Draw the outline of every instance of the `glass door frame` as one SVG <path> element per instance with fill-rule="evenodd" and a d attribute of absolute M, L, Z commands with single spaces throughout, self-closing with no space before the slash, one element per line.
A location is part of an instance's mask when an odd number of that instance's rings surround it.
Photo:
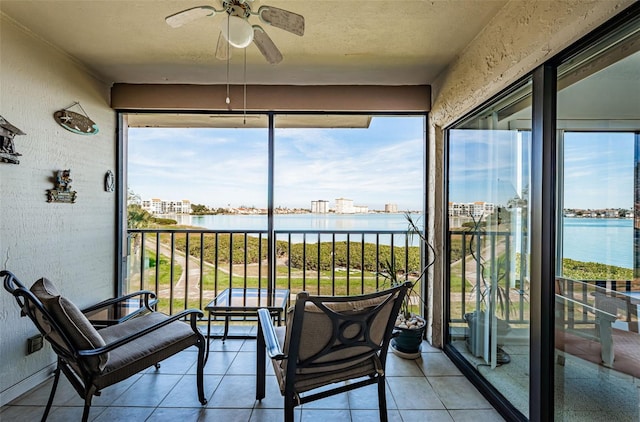
<path fill-rule="evenodd" d="M 507 420 L 520 421 L 526 421 L 527 417 L 518 410 L 501 394 L 497 388 L 478 373 L 473 365 L 459 353 L 457 349 L 451 344 L 452 340 L 449 324 L 449 318 L 451 309 L 450 290 L 448 283 L 451 274 L 449 265 L 443 264 L 444 296 L 443 314 L 444 350 L 448 357 L 460 368 L 462 372 L 487 398 L 491 403 Z M 448 190 L 449 158 L 450 130 L 459 125 L 472 116 L 511 95 L 530 83 L 533 89 L 531 96 L 534 102 L 541 97 L 536 91 L 536 81 L 532 75 L 525 75 L 500 94 L 484 102 L 462 118 L 457 120 L 444 129 L 444 159 L 443 170 L 445 175 L 443 179 L 443 192 L 445 196 L 443 203 L 449 204 Z M 534 202 L 532 189 L 534 183 L 533 162 L 536 151 L 536 144 L 540 143 L 539 127 L 532 123 L 531 132 L 530 169 L 531 184 L 529 188 L 530 201 L 529 208 L 536 207 L 538 202 Z M 448 236 L 450 230 L 448 213 L 443 213 L 443 223 L 442 242 L 446 252 L 443 258 L 444 263 L 450 262 L 450 251 Z M 533 302 L 534 290 L 538 287 L 531 283 L 530 290 L 530 303 Z M 536 274 L 533 270 L 533 262 L 529 268 L 530 279 L 535 280 Z M 532 215 L 530 214 L 531 221 L 529 225 L 531 232 L 536 230 Z M 540 399 L 530 391 L 530 403 Z M 529 248 L 533 251 L 533 232 L 531 234 Z M 532 308 L 530 321 L 537 317 Z M 536 119 L 535 113 L 532 117 L 532 122 Z M 535 350 L 531 349 L 529 353 L 533 354 Z M 542 150 L 538 145 L 537 151 Z M 533 337 L 530 343 L 534 344 Z M 531 366 L 530 373 L 534 370 Z"/>

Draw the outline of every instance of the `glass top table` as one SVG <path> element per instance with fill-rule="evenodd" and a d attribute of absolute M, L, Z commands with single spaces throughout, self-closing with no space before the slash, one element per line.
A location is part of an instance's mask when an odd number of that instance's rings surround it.
<path fill-rule="evenodd" d="M 229 338 L 228 331 L 230 317 L 257 317 L 257 310 L 263 308 L 268 309 L 272 317 L 280 324 L 289 299 L 289 289 L 247 288 L 228 288 L 219 293 L 205 308 L 208 313 L 207 336 L 207 357 L 209 350 L 209 342 L 211 331 L 211 325 L 212 317 L 224 317 L 225 321 L 224 332 L 222 340 Z"/>
<path fill-rule="evenodd" d="M 96 327 L 105 327 L 110 325 L 119 324 L 127 320 L 147 312 L 148 310 L 144 305 L 143 299 L 139 297 L 133 297 L 121 301 L 86 312 L 85 315 L 90 322 Z M 158 298 L 149 300 L 149 305 L 152 309 L 158 302 Z"/>

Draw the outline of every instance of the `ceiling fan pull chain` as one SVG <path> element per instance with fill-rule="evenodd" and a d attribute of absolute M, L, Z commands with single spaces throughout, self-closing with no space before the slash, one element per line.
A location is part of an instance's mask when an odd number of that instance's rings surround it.
<path fill-rule="evenodd" d="M 229 51 L 231 46 L 227 46 L 228 50 L 227 56 L 226 71 L 227 86 L 226 89 L 227 90 L 226 103 L 229 107 L 230 110 L 230 104 L 229 83 L 229 76 L 230 56 Z M 229 26 L 227 23 L 227 39 L 228 41 L 229 31 Z M 229 20 L 230 16 L 230 14 L 227 15 L 227 20 Z"/>
<path fill-rule="evenodd" d="M 244 61 L 243 78 L 244 82 L 243 93 L 244 98 L 243 99 L 243 106 L 244 110 L 243 117 L 243 124 L 247 125 L 246 124 L 246 112 L 247 108 L 246 103 L 246 97 L 247 99 L 246 90 L 247 85 L 246 82 L 246 66 L 247 60 L 246 47 L 244 50 Z"/>

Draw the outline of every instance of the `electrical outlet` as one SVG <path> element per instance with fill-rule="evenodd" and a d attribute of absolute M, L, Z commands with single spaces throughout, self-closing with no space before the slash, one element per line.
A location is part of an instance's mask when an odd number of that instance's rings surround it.
<path fill-rule="evenodd" d="M 32 337 L 28 338 L 27 343 L 27 354 L 31 354 L 43 348 L 43 335 L 39 334 Z"/>

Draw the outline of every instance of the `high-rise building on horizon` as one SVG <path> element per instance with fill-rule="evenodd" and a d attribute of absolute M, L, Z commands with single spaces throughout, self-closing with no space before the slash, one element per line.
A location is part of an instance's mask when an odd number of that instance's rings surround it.
<path fill-rule="evenodd" d="M 342 198 L 339 198 L 335 199 L 335 212 L 338 214 L 352 214 L 356 211 L 354 211 L 353 201 L 352 199 Z"/>
<path fill-rule="evenodd" d="M 322 214 L 330 212 L 329 211 L 329 201 L 325 200 L 315 200 L 311 201 L 311 212 L 314 213 L 318 213 Z"/>
<path fill-rule="evenodd" d="M 384 209 L 385 213 L 396 213 L 398 212 L 398 208 L 397 204 L 393 203 L 387 203 L 386 205 L 385 203 Z"/>
<path fill-rule="evenodd" d="M 153 199 L 142 200 L 141 207 L 145 210 L 155 215 L 176 214 L 191 214 L 191 204 L 189 200 L 179 200 L 175 201 L 169 200 L 164 200 L 156 198 L 151 198 Z"/>

